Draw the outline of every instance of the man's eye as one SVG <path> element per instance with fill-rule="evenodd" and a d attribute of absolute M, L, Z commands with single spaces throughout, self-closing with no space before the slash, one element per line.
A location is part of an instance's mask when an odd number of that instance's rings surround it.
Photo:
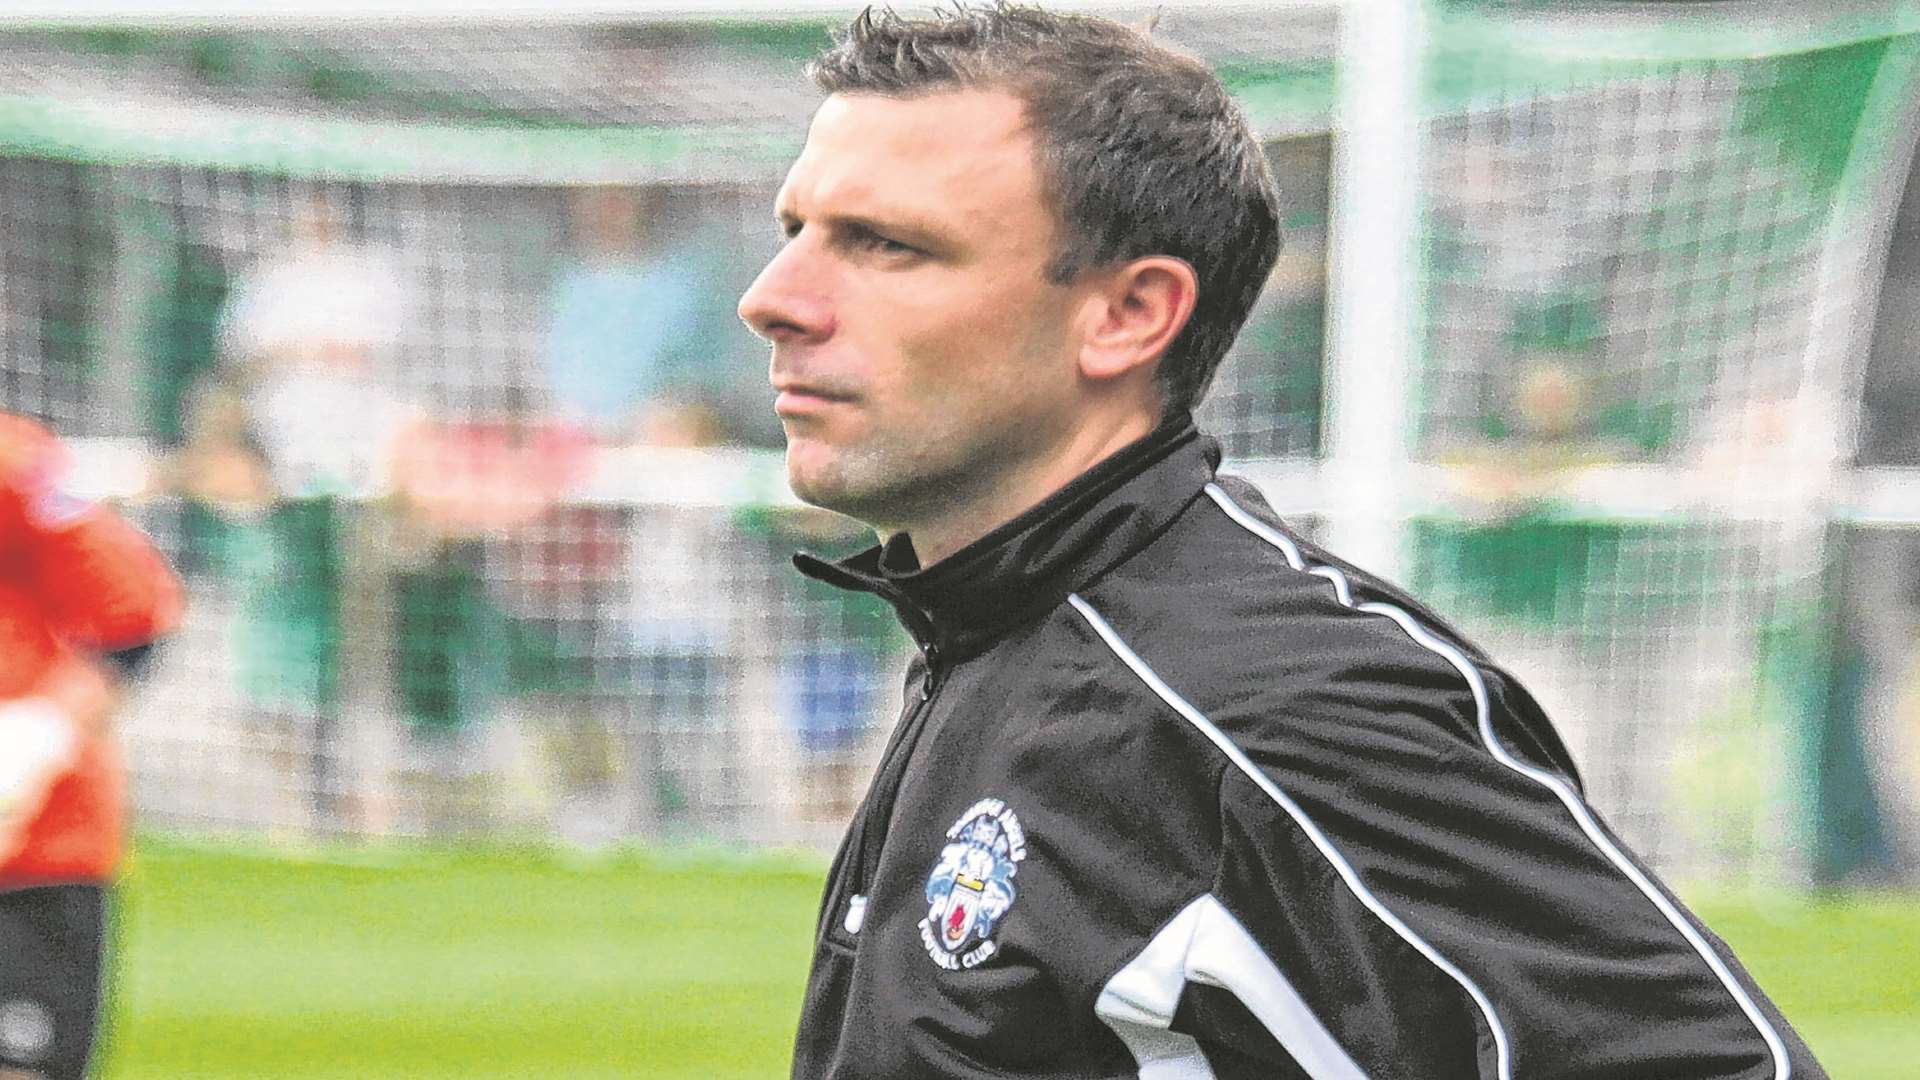
<path fill-rule="evenodd" d="M 862 229 L 855 237 L 855 242 L 859 246 L 881 254 L 894 255 L 919 254 L 919 249 L 881 234 Z"/>

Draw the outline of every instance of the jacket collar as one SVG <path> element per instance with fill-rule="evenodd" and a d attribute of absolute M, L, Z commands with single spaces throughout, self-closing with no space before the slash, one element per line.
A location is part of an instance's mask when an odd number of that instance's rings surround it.
<path fill-rule="evenodd" d="M 829 562 L 803 552 L 793 558 L 802 574 L 843 588 L 873 593 L 889 601 L 920 646 L 931 646 L 945 660 L 960 660 L 984 650 L 1007 631 L 1057 606 L 1069 594 L 1083 589 L 1158 536 L 1211 481 L 1221 456 L 1218 444 L 1197 431 L 1189 415 L 1170 419 L 1153 432 L 1101 462 L 1039 504 L 931 567 L 920 567 L 909 538 L 902 534 L 839 562 Z"/>

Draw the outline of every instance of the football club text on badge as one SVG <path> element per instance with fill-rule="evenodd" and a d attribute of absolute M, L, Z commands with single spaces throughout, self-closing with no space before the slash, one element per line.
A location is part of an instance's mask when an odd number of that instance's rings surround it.
<path fill-rule="evenodd" d="M 925 894 L 930 912 L 919 924 L 922 943 L 935 963 L 948 970 L 970 969 L 990 959 L 999 950 L 992 932 L 1013 904 L 1017 894 L 1013 881 L 1019 864 L 1026 856 L 1025 836 L 1016 813 L 998 798 L 984 798 L 972 805 L 946 833 L 947 840 L 927 881 Z"/>

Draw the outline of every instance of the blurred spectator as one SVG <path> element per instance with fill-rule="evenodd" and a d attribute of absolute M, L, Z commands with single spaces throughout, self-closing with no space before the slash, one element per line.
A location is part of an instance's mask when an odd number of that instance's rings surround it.
<path fill-rule="evenodd" d="M 497 546 L 513 553 L 547 529 L 550 518 L 593 463 L 587 433 L 520 410 L 418 428 L 403 443 L 394 475 L 399 524 L 414 555 L 392 573 L 398 681 L 402 707 L 424 766 L 414 774 L 433 831 L 456 831 L 471 825 L 485 792 L 470 736 L 507 693 L 544 690 L 567 681 L 551 635 L 526 617 L 524 575 L 515 567 L 500 580 L 490 556 Z"/>
<path fill-rule="evenodd" d="M 622 836 L 635 825 L 618 791 L 626 780 L 627 762 L 622 743 L 628 699 L 635 692 L 631 660 L 622 640 L 631 510 L 620 506 L 573 503 L 556 505 L 508 536 L 500 570 L 493 580 L 512 616 L 511 682 L 527 716 L 534 718 L 542 749 L 554 826 L 561 836 L 584 847 Z"/>
<path fill-rule="evenodd" d="M 706 227 L 693 191 L 673 188 L 594 187 L 574 192 L 570 207 L 572 259 L 558 270 L 551 293 L 542 377 L 561 415 L 580 420 L 605 442 L 697 446 L 726 442 L 777 443 L 778 428 L 765 381 L 742 369 L 742 358 L 765 351 L 740 326 L 732 303 L 744 287 L 742 259 L 729 259 L 739 237 Z"/>
<path fill-rule="evenodd" d="M 736 606 L 741 600 L 737 565 L 726 549 L 731 533 L 725 514 L 710 507 L 655 503 L 627 504 L 559 501 L 508 535 L 506 569 L 493 582 L 517 617 L 511 627 L 513 688 L 535 704 L 551 765 L 546 774 L 558 780 L 556 825 L 562 837 L 586 847 L 634 833 L 653 834 L 685 822 L 715 801 L 706 781 L 740 754 L 734 729 L 724 722 L 737 675 Z"/>
<path fill-rule="evenodd" d="M 800 817 L 838 825 L 851 817 L 870 774 L 869 740 L 889 724 L 907 645 L 891 607 L 876 595 L 839 589 L 806 577 L 800 585 L 797 611 L 783 612 L 784 639 L 776 642 L 777 700 L 792 739 L 800 751 Z M 751 508 L 736 517 L 742 530 L 766 538 L 769 550 L 783 564 L 796 548 L 836 557 L 872 543 L 872 530 L 837 514 L 803 506 Z"/>
<path fill-rule="evenodd" d="M 258 711 L 262 735 L 292 780 L 287 793 L 301 803 L 276 813 L 284 824 L 324 826 L 336 812 L 387 813 L 348 805 L 335 769 L 347 749 L 341 708 L 348 692 L 374 692 L 390 673 L 415 760 L 406 773 L 424 827 L 438 831 L 469 825 L 478 754 L 469 733 L 509 686 L 508 620 L 486 585 L 484 539 L 535 519 L 582 476 L 590 448 L 584 433 L 512 412 L 440 423 L 403 398 L 379 375 L 379 354 L 396 343 L 411 304 L 409 285 L 379 253 L 341 240 L 331 207 L 317 199 L 301 207 L 290 246 L 239 277 L 221 322 L 221 363 L 195 396 L 187 440 L 168 468 L 168 484 L 226 522 L 220 564 L 235 587 L 238 608 L 233 645 L 239 686 Z M 391 663 L 392 672 L 342 670 L 357 657 L 365 664 Z"/>
<path fill-rule="evenodd" d="M 77 1080 L 85 1074 L 97 1020 L 107 931 L 106 895 L 125 848 L 125 774 L 107 725 L 121 679 L 142 668 L 154 641 L 177 624 L 182 604 L 180 586 L 151 542 L 116 514 L 65 491 L 66 451 L 44 428 L 16 417 L 0 414 L 0 1000 L 7 1021 L 0 1029 L 0 1076 Z"/>
<path fill-rule="evenodd" d="M 219 253 L 209 245 L 194 242 L 170 229 L 166 231 L 169 256 L 163 260 L 159 288 L 144 301 L 139 341 L 144 357 L 138 404 L 141 427 L 162 446 L 177 451 L 192 433 L 221 428 L 223 441 L 243 442 L 244 417 L 229 406 L 226 416 L 211 424 L 192 414 L 204 406 L 199 389 L 211 381 L 219 357 L 218 333 L 231 282 Z M 219 516 L 209 512 L 205 502 L 195 497 L 184 505 L 178 527 L 175 567 L 184 575 L 206 573 L 227 529 Z M 206 478 L 216 487 L 243 478 L 231 466 L 263 460 L 258 447 L 252 447 L 242 462 L 227 456 L 186 466 L 186 475 Z"/>
<path fill-rule="evenodd" d="M 521 531 L 518 558 L 525 568 L 516 606 L 531 617 L 522 625 L 522 684 L 540 695 L 562 790 L 561 834 L 585 844 L 630 831 L 653 832 L 688 815 L 700 796 L 697 762 L 723 730 L 718 711 L 735 671 L 729 582 L 708 512 L 681 507 L 577 504 L 553 508 Z M 583 423 L 606 447 L 705 447 L 729 440 L 727 387 L 741 374 L 727 335 L 743 340 L 714 244 L 701 243 L 696 214 L 665 188 L 598 187 L 578 190 L 571 198 L 573 259 L 559 270 L 552 288 L 542 375 L 560 418 Z"/>
<path fill-rule="evenodd" d="M 282 254 L 265 260 L 238 279 L 222 321 L 222 354 L 241 367 L 256 436 L 264 442 L 276 492 L 291 499 L 367 494 L 389 486 L 391 465 L 404 428 L 419 418 L 374 372 L 375 352 L 396 343 L 407 308 L 407 286 L 386 258 L 341 240 L 331 207 L 315 198 L 297 214 L 293 244 Z"/>
<path fill-rule="evenodd" d="M 1633 401 L 1604 403 L 1605 324 L 1598 303 L 1577 295 L 1547 293 L 1514 302 L 1503 346 L 1507 361 L 1486 385 L 1477 426 L 1479 440 L 1456 451 L 1450 461 L 1461 467 L 1449 474 L 1459 493 L 1477 502 L 1485 517 L 1508 519 L 1550 511 L 1566 480 L 1582 467 L 1632 458 L 1639 448 L 1658 446 L 1669 436 L 1664 424 L 1671 416 Z"/>
<path fill-rule="evenodd" d="M 703 283 L 689 258 L 678 258 L 660 242 L 664 223 L 657 220 L 643 189 L 624 187 L 583 188 L 572 195 L 571 218 L 575 261 L 559 269 L 551 295 L 543 375 L 561 415 L 579 418 L 605 440 L 682 444 L 708 442 L 713 421 L 685 391 L 699 381 L 686 376 L 699 362 L 687 344 L 701 312 Z"/>
<path fill-rule="evenodd" d="M 194 385 L 214 368 L 218 354 L 217 335 L 232 283 L 216 249 L 166 230 L 168 256 L 162 261 L 160 286 L 145 303 L 139 341 L 145 353 L 145 377 L 142 381 L 142 427 L 165 446 L 179 446 L 192 426 L 188 417 Z"/>
<path fill-rule="evenodd" d="M 213 561 L 235 585 L 237 609 L 232 646 L 239 687 L 260 712 L 260 735 L 294 782 L 286 786 L 293 802 L 274 811 L 282 826 L 303 826 L 332 812 L 337 715 L 342 691 L 343 605 L 348 569 L 367 553 L 349 544 L 351 502 L 389 487 L 400 441 L 419 416 L 374 374 L 374 353 L 396 341 L 406 309 L 406 289 L 385 258 L 340 240 L 333 208 L 318 196 L 297 205 L 290 246 L 245 271 L 235 281 L 218 328 L 219 362 L 189 403 L 185 444 L 168 468 L 168 484 L 225 523 Z"/>

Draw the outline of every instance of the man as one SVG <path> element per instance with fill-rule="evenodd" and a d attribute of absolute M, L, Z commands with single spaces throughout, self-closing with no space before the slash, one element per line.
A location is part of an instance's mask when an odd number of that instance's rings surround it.
<path fill-rule="evenodd" d="M 1539 708 L 1508 674 L 1407 596 L 1291 535 L 1248 484 L 1216 474 L 1217 446 L 1194 431 L 1190 416 L 1278 249 L 1272 180 L 1240 113 L 1204 68 L 1110 22 L 999 6 L 916 21 L 868 13 L 811 70 L 828 95 L 776 202 L 787 243 L 740 302 L 741 316 L 773 345 L 771 369 L 796 494 L 874 525 L 885 543 L 836 565 L 799 557 L 807 574 L 887 598 L 920 644 L 904 715 L 829 877 L 793 1071 L 802 1078 L 1065 1077 L 1817 1077 L 1809 1052 L 1733 959 L 1619 843 L 1583 802 L 1572 763 Z"/>
<path fill-rule="evenodd" d="M 142 665 L 154 640 L 177 622 L 183 604 L 177 580 L 143 535 L 112 513 L 64 491 L 65 451 L 44 428 L 18 417 L 0 415 L 0 1080 L 77 1080 L 85 1074 L 96 1027 L 104 952 L 106 891 L 124 848 L 124 775 L 106 726 L 116 682 Z"/>

